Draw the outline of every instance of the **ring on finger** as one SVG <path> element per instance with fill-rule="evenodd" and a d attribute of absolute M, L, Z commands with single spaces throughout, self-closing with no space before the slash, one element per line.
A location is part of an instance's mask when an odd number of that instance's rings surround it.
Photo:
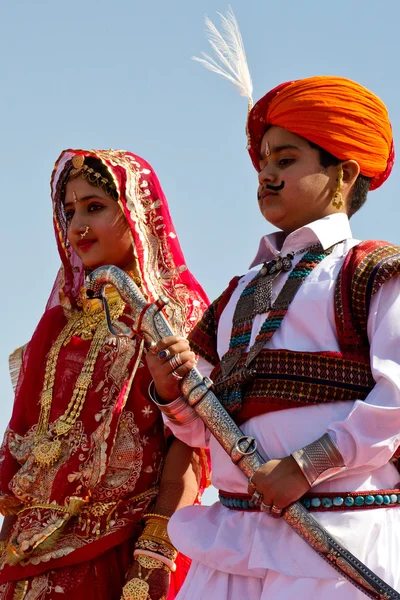
<path fill-rule="evenodd" d="M 174 370 L 180 366 L 182 365 L 182 361 L 181 357 L 179 353 L 177 353 L 169 360 L 169 364 L 170 364 L 173 370 Z"/>
<path fill-rule="evenodd" d="M 280 518 L 282 514 L 282 509 L 279 508 L 274 505 L 273 504 L 270 513 L 273 518 Z"/>
<path fill-rule="evenodd" d="M 170 350 L 169 349 L 165 349 L 158 352 L 158 358 L 161 360 L 165 360 L 169 358 L 171 354 Z"/>
<path fill-rule="evenodd" d="M 272 509 L 272 506 L 270 505 L 268 505 L 263 502 L 261 502 L 260 509 L 263 512 L 267 514 L 270 514 Z"/>
<path fill-rule="evenodd" d="M 171 372 L 171 374 L 175 379 L 179 381 L 183 379 L 182 375 L 181 377 L 175 370 Z"/>
<path fill-rule="evenodd" d="M 149 347 L 149 352 L 153 354 L 153 355 L 157 355 L 158 353 L 158 347 L 157 343 L 153 342 L 152 342 Z"/>
<path fill-rule="evenodd" d="M 263 499 L 263 496 L 256 490 L 253 494 L 251 498 L 251 500 L 252 504 L 256 506 L 260 505 Z"/>

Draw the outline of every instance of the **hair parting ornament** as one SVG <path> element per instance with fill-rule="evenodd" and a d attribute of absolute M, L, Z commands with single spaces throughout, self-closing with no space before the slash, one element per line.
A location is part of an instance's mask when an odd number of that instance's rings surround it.
<path fill-rule="evenodd" d="M 85 164 L 85 155 L 76 154 L 72 159 L 72 170 L 70 171 L 68 179 L 74 178 L 80 175 L 91 184 L 93 184 L 104 190 L 107 195 L 113 197 L 114 199 L 118 199 L 118 193 L 116 187 L 105 177 L 101 173 L 97 172 L 92 168 Z M 78 201 L 75 191 L 73 195 L 74 202 Z"/>

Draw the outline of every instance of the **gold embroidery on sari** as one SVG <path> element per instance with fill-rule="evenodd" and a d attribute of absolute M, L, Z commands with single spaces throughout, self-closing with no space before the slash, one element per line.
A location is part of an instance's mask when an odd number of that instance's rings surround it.
<path fill-rule="evenodd" d="M 9 486 L 15 497 L 25 504 L 40 503 L 48 503 L 50 498 L 55 479 L 59 470 L 66 461 L 76 452 L 82 450 L 87 444 L 87 438 L 83 431 L 83 426 L 81 422 L 77 422 L 67 435 L 62 441 L 61 446 L 61 454 L 59 460 L 48 468 L 37 463 L 33 455 L 33 449 L 35 441 L 35 431 L 36 427 L 32 428 L 25 436 L 20 436 L 10 431 L 9 438 L 9 450 L 13 457 L 20 463 L 21 467 L 12 479 Z"/>
<path fill-rule="evenodd" d="M 125 492 L 132 492 L 140 475 L 143 458 L 143 449 L 140 440 L 140 432 L 134 421 L 133 413 L 129 412 L 124 412 L 119 423 L 118 431 L 108 463 L 106 472 L 100 487 L 96 491 L 96 495 L 102 496 L 103 494 L 108 495 L 116 489 L 121 489 Z"/>

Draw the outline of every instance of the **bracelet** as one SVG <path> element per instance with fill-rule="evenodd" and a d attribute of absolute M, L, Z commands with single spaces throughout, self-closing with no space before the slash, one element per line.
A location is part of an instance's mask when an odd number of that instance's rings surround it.
<path fill-rule="evenodd" d="M 151 551 L 140 549 L 135 549 L 134 554 L 134 559 L 138 556 L 146 556 L 152 558 L 161 562 L 169 568 L 171 572 L 175 572 L 176 570 L 176 564 L 172 560 L 167 558 L 164 556 Z"/>
<path fill-rule="evenodd" d="M 168 535 L 167 526 L 167 522 L 163 521 L 156 520 L 151 518 L 146 521 L 145 526 L 139 539 L 143 537 L 149 538 L 154 538 L 171 543 Z"/>
<path fill-rule="evenodd" d="M 152 551 L 165 557 L 173 561 L 175 560 L 178 553 L 172 545 L 165 542 L 158 540 L 152 539 L 146 538 L 139 538 L 136 544 L 136 548 L 145 550 Z"/>
<path fill-rule="evenodd" d="M 311 487 L 315 486 L 332 477 L 344 469 L 345 465 L 343 457 L 333 439 L 327 433 L 314 442 L 290 454 L 295 460 L 300 468 L 304 476 Z"/>
<path fill-rule="evenodd" d="M 146 520 L 144 528 L 137 541 L 136 548 L 151 551 L 157 552 L 165 557 L 174 561 L 177 555 L 177 552 L 170 540 L 167 529 L 169 518 L 162 515 L 152 514 L 145 515 Z"/>
<path fill-rule="evenodd" d="M 143 515 L 143 520 L 145 520 L 153 517 L 168 521 L 170 520 L 170 517 L 167 517 L 167 516 L 154 513 L 148 513 Z"/>
<path fill-rule="evenodd" d="M 149 397 L 160 410 L 172 423 L 176 423 L 178 425 L 182 425 L 191 423 L 199 417 L 195 411 L 188 403 L 185 397 L 182 395 L 171 402 L 164 404 L 158 396 L 155 387 L 154 381 L 151 381 L 148 390 Z"/>

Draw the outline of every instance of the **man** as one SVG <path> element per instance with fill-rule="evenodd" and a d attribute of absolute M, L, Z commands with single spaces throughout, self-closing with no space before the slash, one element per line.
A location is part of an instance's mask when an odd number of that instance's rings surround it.
<path fill-rule="evenodd" d="M 359 84 L 339 77 L 315 77 L 280 85 L 256 103 L 248 118 L 249 154 L 258 173 L 258 202 L 263 217 L 282 231 L 263 237 L 249 273 L 232 281 L 225 292 L 213 303 L 190 336 L 190 346 L 178 337 L 166 338 L 158 345 L 159 356 L 149 355 L 148 361 L 155 383 L 156 399 L 167 415 L 180 393 L 179 380 L 194 365 L 196 353 L 199 357 L 198 368 L 213 379 L 217 396 L 246 434 L 256 437 L 260 453 L 270 459 L 255 473 L 250 484 L 199 420 L 185 414 L 178 424 L 176 417 L 168 423 L 175 435 L 191 446 L 210 447 L 213 465 L 212 483 L 220 490 L 220 501 L 210 507 L 188 507 L 175 514 L 168 529 L 173 543 L 194 561 L 178 599 L 213 598 L 235 600 L 240 598 L 289 600 L 303 598 L 354 600 L 365 596 L 327 564 L 279 518 L 283 509 L 299 498 L 334 536 L 390 585 L 400 591 L 400 574 L 396 558 L 400 552 L 400 476 L 394 462 L 400 439 L 400 249 L 381 242 L 360 242 L 352 237 L 349 219 L 365 202 L 368 190 L 378 188 L 391 173 L 394 157 L 391 127 L 386 107 L 380 99 Z M 250 501 L 259 498 L 263 504 L 255 510 Z"/>

